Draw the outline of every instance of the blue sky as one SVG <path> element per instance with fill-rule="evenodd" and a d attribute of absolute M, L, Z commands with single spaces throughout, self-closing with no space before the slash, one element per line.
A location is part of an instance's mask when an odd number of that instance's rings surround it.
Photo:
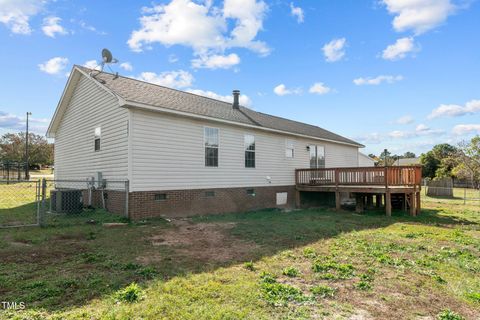
<path fill-rule="evenodd" d="M 100 50 L 107 46 L 120 62 L 110 67 L 121 74 L 221 99 L 230 99 L 232 89 L 240 89 L 243 95 L 242 102 L 259 111 L 317 125 L 366 144 L 365 153 L 378 153 L 385 148 L 400 154 L 409 151 L 420 153 L 428 150 L 434 144 L 446 142 L 454 144 L 480 132 L 480 3 L 472 0 L 398 0 L 286 1 L 235 0 L 213 1 L 174 0 L 158 1 L 122 1 L 0 0 L 0 133 L 23 130 L 25 111 L 33 112 L 32 128 L 43 135 L 58 102 L 73 64 L 96 66 L 100 58 Z"/>

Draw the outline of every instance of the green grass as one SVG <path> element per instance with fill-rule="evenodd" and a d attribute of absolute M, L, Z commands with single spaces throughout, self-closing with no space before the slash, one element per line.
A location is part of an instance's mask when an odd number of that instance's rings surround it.
<path fill-rule="evenodd" d="M 29 182 L 11 182 L 7 185 L 3 180 L 0 184 L 0 226 L 32 224 L 37 223 L 36 194 L 37 182 L 33 181 Z"/>
<path fill-rule="evenodd" d="M 480 319 L 480 209 L 476 206 L 443 201 L 424 201 L 422 214 L 415 218 L 396 211 L 391 219 L 378 212 L 370 212 L 360 215 L 350 212 L 336 212 L 326 209 L 318 209 L 283 212 L 274 210 L 200 217 L 171 223 L 160 219 L 114 228 L 106 228 L 101 223 L 121 221 L 120 217 L 99 211 L 89 212 L 73 216 L 54 216 L 46 228 L 0 229 L 0 300 L 26 302 L 26 311 L 0 311 L 0 319 L 304 319 L 314 318 L 343 319 L 354 317 L 385 319 L 395 318 Z M 174 236 L 191 232 L 192 242 L 186 242 Z M 219 230 L 210 237 L 211 230 Z"/>

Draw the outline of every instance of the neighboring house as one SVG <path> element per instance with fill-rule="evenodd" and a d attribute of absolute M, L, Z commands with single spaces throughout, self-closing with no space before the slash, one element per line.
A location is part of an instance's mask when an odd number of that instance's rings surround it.
<path fill-rule="evenodd" d="M 406 166 L 415 165 L 419 165 L 421 164 L 420 159 L 420 157 L 416 157 L 414 158 L 400 158 L 395 161 L 393 165 L 396 166 Z"/>
<path fill-rule="evenodd" d="M 100 171 L 104 179 L 128 179 L 130 183 L 129 204 L 129 216 L 139 218 L 162 215 L 173 216 L 241 211 L 273 207 L 293 207 L 295 203 L 295 169 L 313 167 L 355 167 L 359 165 L 359 150 L 363 145 L 318 127 L 254 111 L 238 104 L 239 92 L 235 91 L 233 104 L 124 77 L 74 66 L 47 133 L 48 137 L 55 139 L 55 179 L 84 179 L 97 176 Z"/>
<path fill-rule="evenodd" d="M 371 167 L 375 166 L 376 161 L 367 155 L 364 154 L 360 152 L 358 154 L 358 166 L 361 167 Z"/>

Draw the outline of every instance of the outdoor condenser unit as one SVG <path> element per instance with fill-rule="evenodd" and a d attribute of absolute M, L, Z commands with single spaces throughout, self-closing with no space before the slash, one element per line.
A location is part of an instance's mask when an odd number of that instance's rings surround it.
<path fill-rule="evenodd" d="M 82 212 L 83 207 L 82 198 L 82 191 L 74 189 L 58 189 L 56 190 L 52 190 L 50 199 L 51 203 L 51 210 L 52 212 L 72 214 L 78 213 Z"/>

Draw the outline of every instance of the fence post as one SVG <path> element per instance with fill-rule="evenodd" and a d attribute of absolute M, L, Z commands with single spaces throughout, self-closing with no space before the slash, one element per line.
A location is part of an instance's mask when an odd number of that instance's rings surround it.
<path fill-rule="evenodd" d="M 126 218 L 130 218 L 129 215 L 129 180 L 126 180 L 125 183 L 125 216 Z"/>
<path fill-rule="evenodd" d="M 39 224 L 40 226 L 44 226 L 45 224 L 45 205 L 46 197 L 47 181 L 44 177 L 42 180 L 41 187 L 41 205 L 39 217 Z"/>

